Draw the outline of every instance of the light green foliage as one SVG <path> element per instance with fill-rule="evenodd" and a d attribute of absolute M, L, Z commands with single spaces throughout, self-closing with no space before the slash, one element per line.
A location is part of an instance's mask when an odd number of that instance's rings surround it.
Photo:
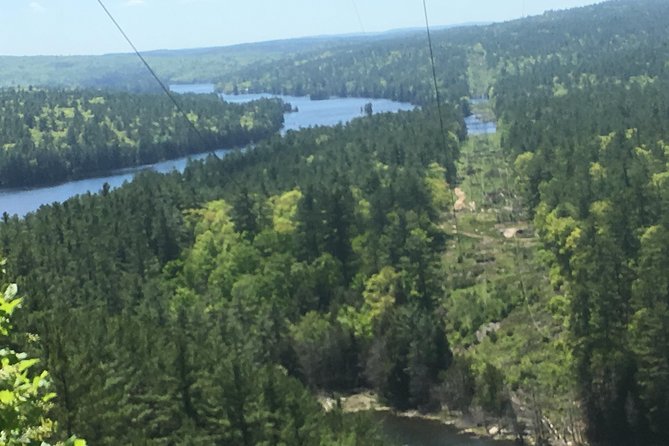
<path fill-rule="evenodd" d="M 566 261 L 569 255 L 577 250 L 582 231 L 578 226 L 578 222 L 572 216 L 561 217 L 558 208 L 546 213 L 546 206 L 540 205 L 536 212 L 535 223 L 539 232 L 547 243 L 556 249 L 556 252 L 562 261 Z M 592 210 L 597 213 L 597 208 Z"/>
<path fill-rule="evenodd" d="M 224 200 L 218 200 L 207 204 L 205 208 L 192 211 L 191 215 L 196 218 L 195 231 L 196 239 L 184 268 L 184 274 L 188 284 L 196 289 L 203 289 L 211 273 L 216 267 L 219 254 L 229 252 L 230 248 L 240 242 L 241 236 L 235 232 L 234 224 L 229 215 L 230 207 Z"/>
<path fill-rule="evenodd" d="M 486 50 L 479 41 L 469 51 L 468 56 L 467 77 L 470 90 L 470 94 L 474 97 L 480 97 L 488 95 L 490 89 L 493 85 L 495 80 L 495 70 L 489 68 L 486 59 Z"/>
<path fill-rule="evenodd" d="M 49 391 L 50 383 L 47 371 L 36 372 L 36 367 L 39 361 L 28 357 L 26 353 L 18 353 L 4 346 L 11 329 L 11 317 L 15 310 L 20 307 L 21 299 L 16 297 L 17 289 L 16 284 L 9 284 L 5 290 L 3 295 L 0 299 L 0 335 L 3 345 L 0 351 L 0 446 L 39 445 L 46 445 L 45 441 L 52 437 L 55 431 L 55 423 L 46 416 L 52 405 L 51 401 L 56 395 Z M 86 446 L 86 441 L 74 437 L 57 445 L 70 446 Z"/>
<path fill-rule="evenodd" d="M 556 97 L 563 97 L 568 95 L 569 91 L 565 84 L 560 82 L 559 78 L 555 77 L 553 80 L 553 96 Z"/>
<path fill-rule="evenodd" d="M 400 285 L 399 284 L 400 274 L 395 271 L 391 266 L 383 267 L 380 272 L 370 277 L 367 281 L 363 293 L 364 305 L 369 311 L 371 321 L 382 316 L 384 312 L 395 304 Z"/>
<path fill-rule="evenodd" d="M 298 189 L 294 189 L 277 196 L 270 197 L 269 202 L 272 213 L 273 229 L 278 233 L 283 234 L 292 233 L 296 229 L 295 216 L 296 216 L 298 203 L 302 197 L 302 192 Z"/>
<path fill-rule="evenodd" d="M 363 303 L 361 309 L 356 309 L 350 306 L 343 308 L 340 312 L 338 319 L 342 324 L 351 328 L 357 337 L 364 339 L 371 338 L 375 322 L 381 318 L 385 312 L 395 305 L 396 299 L 400 286 L 400 280 L 401 276 L 392 267 L 386 266 L 380 272 L 372 276 L 366 281 L 363 293 Z"/>
<path fill-rule="evenodd" d="M 446 180 L 446 169 L 436 163 L 433 163 L 428 166 L 426 173 L 426 182 L 429 190 L 432 196 L 432 200 L 434 208 L 442 212 L 445 212 L 449 210 L 453 204 L 453 197 Z"/>
<path fill-rule="evenodd" d="M 443 390 L 446 406 L 460 411 L 481 405 L 496 415 L 511 416 L 509 396 L 531 408 L 540 407 L 545 415 L 558 426 L 566 426 L 574 412 L 573 404 L 575 380 L 570 365 L 573 361 L 567 340 L 567 330 L 570 308 L 568 299 L 556 293 L 547 278 L 551 267 L 546 260 L 554 255 L 541 249 L 531 235 L 532 227 L 518 218 L 523 216 L 514 197 L 513 158 L 502 151 L 499 135 L 473 137 L 463 146 L 459 169 L 462 173 L 460 185 L 469 200 L 476 201 L 478 210 L 459 213 L 460 248 L 463 254 L 460 264 L 452 251 L 446 254 L 449 295 L 444 303 L 449 340 L 464 357 L 456 359 L 455 369 L 446 372 Z M 525 152 L 516 158 L 515 168 L 528 192 L 531 188 L 535 160 L 533 152 Z M 553 236 L 566 240 L 576 228 L 574 219 L 561 219 L 556 212 L 551 218 Z M 504 228 L 527 227 L 528 234 L 506 239 L 501 233 Z M 533 399 L 533 394 L 551 397 Z M 559 268 L 553 274 L 559 276 Z"/>
<path fill-rule="evenodd" d="M 50 437 L 54 428 L 53 424 L 45 415 L 50 406 L 49 402 L 55 395 L 46 391 L 48 384 L 46 371 L 35 375 L 32 371 L 38 360 L 28 358 L 25 353 L 17 353 L 10 349 L 4 346 L 0 351 L 0 425 L 2 429 L 0 436 L 0 445 L 12 446 L 22 444 L 39 444 L 44 440 Z M 8 335 L 11 328 L 10 319 L 16 308 L 20 307 L 21 299 L 16 297 L 17 290 L 16 285 L 8 285 L 0 302 L 0 334 L 4 338 Z"/>

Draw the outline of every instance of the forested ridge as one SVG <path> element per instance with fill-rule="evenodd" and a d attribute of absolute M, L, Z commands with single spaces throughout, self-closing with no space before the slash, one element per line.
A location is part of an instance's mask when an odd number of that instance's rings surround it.
<path fill-rule="evenodd" d="M 575 369 L 591 441 L 597 444 L 664 444 L 669 437 L 666 424 L 669 404 L 666 340 L 668 289 L 665 283 L 667 258 L 667 144 L 669 113 L 667 82 L 669 78 L 669 35 L 666 21 L 669 5 L 660 1 L 612 2 L 593 10 L 589 33 L 577 23 L 565 23 L 561 30 L 572 38 L 560 48 L 509 65 L 495 86 L 496 109 L 504 124 L 503 145 L 514 155 L 526 201 L 534 212 L 536 228 L 553 257 L 552 264 L 559 274 L 554 277 L 554 286 L 563 289 L 570 305 L 569 329 L 572 336 Z"/>
<path fill-rule="evenodd" d="M 125 187 L 48 206 L 22 219 L 5 215 L 0 226 L 0 247 L 7 260 L 8 276 L 27 297 L 16 314 L 11 346 L 41 358 L 57 394 L 50 416 L 58 422 L 57 440 L 80 434 L 92 444 L 384 444 L 365 416 L 323 410 L 313 395 L 320 392 L 336 396 L 370 388 L 391 408 L 484 413 L 507 419 L 505 428 L 546 443 L 550 438 L 601 445 L 663 445 L 669 441 L 669 358 L 667 339 L 669 323 L 669 201 L 667 132 L 669 124 L 669 4 L 660 0 L 621 0 L 500 24 L 435 32 L 438 83 L 444 96 L 445 146 L 432 102 L 426 42 L 417 38 L 387 39 L 288 55 L 284 60 L 235 67 L 220 87 L 315 95 L 365 95 L 407 100 L 425 105 L 417 111 L 364 118 L 342 127 L 309 129 L 270 138 L 243 153 L 191 163 L 183 174 L 142 174 Z M 489 111 L 467 101 L 467 97 L 489 95 L 500 129 L 498 137 L 466 137 L 462 114 Z M 457 184 L 469 194 L 454 221 L 452 187 Z M 530 234 L 527 239 L 512 238 L 520 225 Z M 510 241 L 499 229 L 513 229 Z"/>
<path fill-rule="evenodd" d="M 0 86 L 4 88 L 31 85 L 35 87 L 86 88 L 139 92 L 160 92 L 160 87 L 146 70 L 141 61 L 132 53 L 119 54 L 68 56 L 0 56 Z M 145 58 L 163 81 L 173 84 L 217 82 L 225 78 L 226 74 L 250 64 L 284 58 L 291 54 L 309 51 L 320 51 L 354 44 L 358 41 L 384 39 L 384 34 L 377 37 L 346 37 L 336 36 L 281 40 L 223 47 L 199 48 L 179 50 L 160 50 L 143 52 Z"/>
<path fill-rule="evenodd" d="M 303 52 L 279 61 L 249 65 L 233 71 L 218 86 L 227 93 L 244 91 L 259 92 L 267 91 L 275 93 L 298 95 L 309 95 L 314 98 L 323 98 L 334 96 L 380 97 L 420 104 L 432 103 L 434 94 L 428 50 L 423 34 L 412 34 L 399 38 L 360 43 L 342 48 L 336 48 L 326 52 Z M 448 97 L 456 100 L 469 95 L 466 71 L 462 68 L 467 66 L 467 49 L 462 46 L 451 45 L 448 41 L 441 39 L 436 60 L 440 86 Z"/>
<path fill-rule="evenodd" d="M 668 414 L 666 329 L 669 319 L 666 309 L 669 290 L 664 282 L 667 245 L 666 193 L 667 157 L 669 53 L 669 5 L 661 0 L 617 1 L 496 25 L 436 33 L 438 58 L 449 58 L 448 48 L 466 48 L 470 95 L 489 94 L 500 122 L 502 146 L 515 161 L 518 187 L 554 268 L 550 273 L 553 288 L 566 300 L 568 315 L 564 325 L 570 334 L 576 380 L 590 441 L 597 444 L 664 444 L 669 436 L 665 422 Z M 313 64 L 311 83 L 335 88 L 329 75 L 341 54 L 334 54 L 297 64 L 286 62 L 287 73 L 295 66 Z M 368 72 L 367 82 L 380 88 L 393 71 Z M 438 71 L 441 86 L 457 85 L 449 74 Z"/>
<path fill-rule="evenodd" d="M 216 95 L 182 95 L 177 98 L 190 124 L 165 95 L 149 94 L 113 93 L 95 90 L 19 89 L 0 89 L 0 186 L 6 187 L 27 186 L 85 177 L 119 168 L 142 165 L 195 153 L 229 147 L 239 147 L 267 137 L 278 131 L 283 123 L 284 106 L 280 101 L 266 99 L 244 104 L 226 104 Z"/>

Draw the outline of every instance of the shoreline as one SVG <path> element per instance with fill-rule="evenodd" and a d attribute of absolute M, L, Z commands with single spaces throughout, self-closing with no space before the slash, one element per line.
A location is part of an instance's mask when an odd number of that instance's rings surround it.
<path fill-rule="evenodd" d="M 389 413 L 402 418 L 413 418 L 435 422 L 451 428 L 459 435 L 502 442 L 516 442 L 517 438 L 515 434 L 502 427 L 503 423 L 498 419 L 487 427 L 477 422 L 472 415 L 456 414 L 446 412 L 448 411 L 423 413 L 417 410 L 398 411 L 379 402 L 378 396 L 373 391 L 365 391 L 335 398 L 324 395 L 318 395 L 318 399 L 325 411 L 329 411 L 339 406 L 344 413 L 370 412 Z M 532 445 L 536 443 L 529 432 L 524 433 L 525 444 Z"/>

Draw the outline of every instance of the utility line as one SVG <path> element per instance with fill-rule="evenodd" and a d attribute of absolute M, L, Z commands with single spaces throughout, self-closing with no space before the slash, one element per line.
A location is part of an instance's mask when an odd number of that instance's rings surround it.
<path fill-rule="evenodd" d="M 353 5 L 354 10 L 357 17 L 357 19 L 363 34 L 366 34 L 365 28 L 360 14 L 357 5 L 356 0 L 351 0 Z"/>
<path fill-rule="evenodd" d="M 130 46 L 149 72 L 153 77 L 177 109 L 201 140 L 202 144 L 207 148 L 207 141 L 204 136 L 191 120 L 175 98 L 170 90 L 158 76 L 154 70 L 143 56 L 123 29 L 105 5 L 102 0 L 97 0 L 98 3 Z"/>
<path fill-rule="evenodd" d="M 443 150 L 446 151 L 447 145 L 447 141 L 442 109 L 440 92 L 437 78 L 435 60 L 427 6 L 426 0 L 423 0 L 423 6 L 427 36 L 432 73 L 436 100 L 439 119 Z M 452 212 L 456 237 L 456 243 L 458 251 L 458 261 L 462 262 L 462 255 L 460 235 L 457 213 L 455 208 L 456 200 L 453 183 L 449 188 L 451 192 Z M 456 181 L 455 172 L 450 172 L 450 173 L 454 183 Z M 453 160 L 453 165 L 455 164 L 455 160 Z"/>

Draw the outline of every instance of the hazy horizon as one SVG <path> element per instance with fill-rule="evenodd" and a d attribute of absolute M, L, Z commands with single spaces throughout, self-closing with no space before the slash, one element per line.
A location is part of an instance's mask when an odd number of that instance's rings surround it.
<path fill-rule="evenodd" d="M 185 49 L 228 46 L 298 38 L 382 32 L 424 26 L 422 0 L 353 0 L 336 2 L 332 0 L 286 0 L 282 2 L 267 0 L 250 0 L 228 4 L 214 0 L 106 0 L 106 5 L 141 51 Z M 83 3 L 79 0 L 20 0 L 6 4 L 0 14 L 3 24 L 0 30 L 0 56 L 68 55 L 96 55 L 130 52 L 128 46 L 95 0 Z M 492 0 L 439 2 L 435 0 L 428 0 L 431 26 L 448 26 L 479 22 L 500 22 L 537 14 L 553 9 L 564 9 L 598 3 L 591 0 L 510 0 L 503 2 Z"/>

